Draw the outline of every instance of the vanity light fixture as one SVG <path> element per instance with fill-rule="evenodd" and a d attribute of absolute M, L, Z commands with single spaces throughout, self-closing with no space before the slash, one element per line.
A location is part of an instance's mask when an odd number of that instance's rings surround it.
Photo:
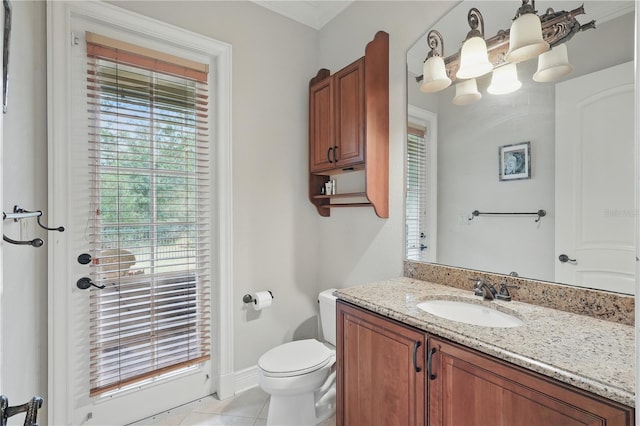
<path fill-rule="evenodd" d="M 471 28 L 460 50 L 444 58 L 443 39 L 439 32 L 433 30 L 428 33 L 428 44 L 431 49 L 423 65 L 423 76 L 416 76 L 416 82 L 422 82 L 421 91 L 431 93 L 443 90 L 452 83 L 456 83 L 455 105 L 466 105 L 481 98 L 476 81 L 462 85 L 461 82 L 471 80 L 494 71 L 492 82 L 488 89 L 489 93 L 500 94 L 510 93 L 521 86 L 515 70 L 515 64 L 538 56 L 538 68 L 532 79 L 537 82 L 552 82 L 572 72 L 573 68 L 568 61 L 566 42 L 579 32 L 595 27 L 595 20 L 581 25 L 575 17 L 585 13 L 583 5 L 570 11 L 555 11 L 550 7 L 540 17 L 535 9 L 535 0 L 521 0 L 522 4 L 515 17 L 510 29 L 498 31 L 496 35 L 488 39 L 484 39 L 484 20 L 479 10 L 475 8 L 469 10 L 467 20 Z M 497 83 L 507 75 L 511 75 L 509 89 Z M 442 72 L 441 62 L 444 62 L 445 73 Z M 437 45 L 441 46 L 441 53 L 437 52 Z M 513 67 L 505 66 L 514 63 Z"/>
<path fill-rule="evenodd" d="M 427 39 L 428 45 L 431 49 L 423 66 L 423 80 L 420 88 L 422 92 L 430 93 L 437 92 L 446 88 L 451 84 L 451 80 L 448 76 L 443 57 L 444 53 L 444 46 L 441 34 L 435 30 L 431 30 L 428 34 Z M 436 49 L 440 46 L 440 52 Z"/>
<path fill-rule="evenodd" d="M 537 72 L 533 76 L 533 80 L 537 82 L 548 82 L 556 80 L 572 72 L 574 67 L 569 62 L 566 44 L 562 43 L 543 53 L 539 56 Z"/>
<path fill-rule="evenodd" d="M 535 0 L 531 0 L 531 4 L 526 0 L 522 0 L 522 5 L 519 9 L 511 26 L 509 36 L 509 49 L 505 57 L 506 61 L 515 63 L 525 61 L 536 57 L 549 49 L 549 43 L 543 39 L 542 27 L 541 20 L 535 9 Z"/>
<path fill-rule="evenodd" d="M 456 94 L 452 101 L 456 105 L 462 106 L 471 104 L 479 100 L 482 96 L 477 87 L 476 79 L 470 79 L 466 80 L 462 80 L 456 83 L 455 90 L 456 88 Z"/>
<path fill-rule="evenodd" d="M 494 69 L 490 86 L 487 88 L 487 92 L 491 94 L 498 95 L 508 94 L 514 92 L 520 88 L 522 84 L 518 79 L 516 64 L 514 63 L 508 63 L 506 64 Z"/>
<path fill-rule="evenodd" d="M 460 67 L 455 75 L 459 79 L 467 79 L 476 78 L 488 73 L 493 69 L 493 65 L 489 62 L 486 42 L 484 39 L 484 23 L 483 18 L 479 10 L 475 8 L 471 8 L 468 13 L 467 20 L 471 29 L 468 33 L 461 49 L 460 58 Z"/>

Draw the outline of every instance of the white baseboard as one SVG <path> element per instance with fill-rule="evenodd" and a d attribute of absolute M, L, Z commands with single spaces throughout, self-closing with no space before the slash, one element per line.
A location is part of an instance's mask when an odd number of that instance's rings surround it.
<path fill-rule="evenodd" d="M 251 388 L 255 387 L 259 385 L 258 378 L 258 369 L 257 365 L 241 370 L 235 372 L 235 394 Z"/>

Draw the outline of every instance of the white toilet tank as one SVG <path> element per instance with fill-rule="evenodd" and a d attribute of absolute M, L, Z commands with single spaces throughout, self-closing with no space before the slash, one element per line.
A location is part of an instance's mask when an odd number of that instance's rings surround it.
<path fill-rule="evenodd" d="M 337 288 L 332 288 L 322 291 L 319 295 L 320 320 L 324 337 L 327 342 L 336 347 L 336 302 L 337 298 L 332 294 Z"/>

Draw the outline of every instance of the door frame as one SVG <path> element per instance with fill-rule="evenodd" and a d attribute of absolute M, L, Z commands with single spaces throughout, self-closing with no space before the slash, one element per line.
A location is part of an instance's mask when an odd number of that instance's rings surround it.
<path fill-rule="evenodd" d="M 233 322 L 231 299 L 233 295 L 233 230 L 231 119 L 231 76 L 232 56 L 231 45 L 101 2 L 47 1 L 47 47 L 48 199 L 50 221 L 56 223 L 67 217 L 68 209 L 69 189 L 65 187 L 67 176 L 65 168 L 56 165 L 64 164 L 65 144 L 70 134 L 69 96 L 72 83 L 66 69 L 73 40 L 71 30 L 72 17 L 82 16 L 110 26 L 133 29 L 138 33 L 153 39 L 169 39 L 177 44 L 214 58 L 212 72 L 215 76 L 214 89 L 216 93 L 214 106 L 216 127 L 214 134 L 215 173 L 212 177 L 215 183 L 213 224 L 217 258 L 212 260 L 214 265 L 212 328 L 212 376 L 211 392 L 217 392 L 219 399 L 234 395 L 233 344 Z M 73 370 L 65 343 L 74 325 L 67 322 L 66 313 L 70 307 L 72 283 L 66 283 L 68 243 L 63 232 L 51 236 L 48 247 L 48 424 L 72 424 L 73 402 L 67 389 Z"/>

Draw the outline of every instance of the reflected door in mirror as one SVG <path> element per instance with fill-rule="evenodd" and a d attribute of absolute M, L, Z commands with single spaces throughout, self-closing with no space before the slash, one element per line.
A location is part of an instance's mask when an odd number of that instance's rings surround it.
<path fill-rule="evenodd" d="M 556 89 L 556 267 L 555 281 L 586 287 L 633 294 L 635 285 L 634 206 L 634 70 L 632 61 L 557 84 Z M 565 254 L 576 261 L 561 262 L 560 254 Z"/>

